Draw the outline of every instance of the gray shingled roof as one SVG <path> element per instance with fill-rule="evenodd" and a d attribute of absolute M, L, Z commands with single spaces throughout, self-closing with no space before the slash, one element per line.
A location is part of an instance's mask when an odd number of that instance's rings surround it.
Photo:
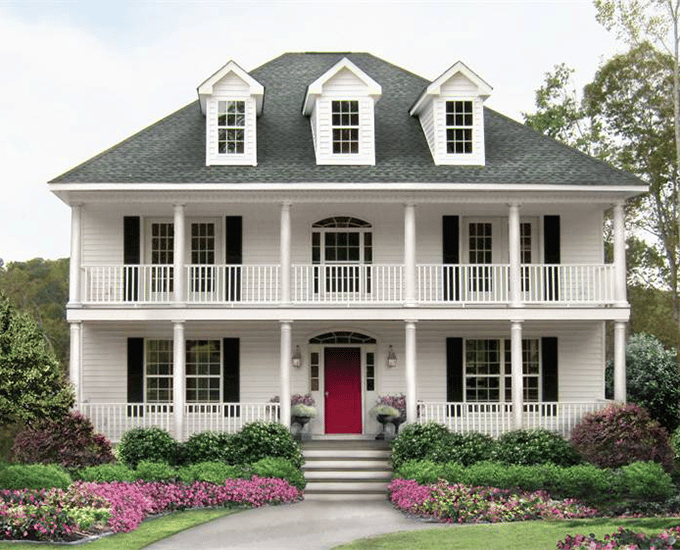
<path fill-rule="evenodd" d="M 427 84 L 427 80 L 367 53 L 286 53 L 249 73 L 266 87 L 264 112 L 257 122 L 257 166 L 205 166 L 205 119 L 195 101 L 108 150 L 54 179 L 51 183 L 138 183 L 361 182 L 508 183 L 622 185 L 642 185 L 640 180 L 570 148 L 490 109 L 485 109 L 486 166 L 435 166 L 418 120 L 409 115 L 409 109 Z M 384 94 L 375 107 L 376 166 L 316 166 L 309 120 L 300 113 L 307 86 L 345 56 L 381 85 Z"/>

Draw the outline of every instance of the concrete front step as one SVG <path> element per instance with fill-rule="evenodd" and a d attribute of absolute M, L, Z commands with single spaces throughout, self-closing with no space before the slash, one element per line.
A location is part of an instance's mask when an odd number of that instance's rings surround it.
<path fill-rule="evenodd" d="M 389 445 L 382 441 L 366 440 L 332 440 L 327 439 L 303 442 L 303 452 L 306 462 L 303 469 L 307 483 L 304 497 L 316 500 L 367 499 L 374 500 L 387 498 L 387 488 L 392 472 L 389 460 L 390 454 Z"/>

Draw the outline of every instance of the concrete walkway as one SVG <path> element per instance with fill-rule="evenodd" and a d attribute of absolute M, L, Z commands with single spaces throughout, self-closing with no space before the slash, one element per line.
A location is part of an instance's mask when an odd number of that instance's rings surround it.
<path fill-rule="evenodd" d="M 429 523 L 407 518 L 387 501 L 310 501 L 289 505 L 272 506 L 240 512 L 182 532 L 148 546 L 147 550 L 323 550 L 361 538 L 399 531 L 446 527 L 442 524 Z"/>

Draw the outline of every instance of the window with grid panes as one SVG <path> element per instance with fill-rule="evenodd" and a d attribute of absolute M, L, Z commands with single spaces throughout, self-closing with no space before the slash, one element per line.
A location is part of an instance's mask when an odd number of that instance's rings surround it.
<path fill-rule="evenodd" d="M 319 360 L 320 354 L 317 352 L 312 352 L 310 355 L 310 391 L 319 391 Z"/>
<path fill-rule="evenodd" d="M 476 267 L 480 264 L 491 264 L 493 260 L 493 245 L 492 224 L 483 222 L 479 223 L 469 223 L 469 245 L 468 249 L 469 263 L 474 265 L 470 269 L 470 290 L 475 291 L 489 291 L 491 284 L 491 268 L 482 266 Z"/>
<path fill-rule="evenodd" d="M 211 292 L 213 289 L 213 282 L 214 274 L 211 266 L 215 264 L 215 224 L 211 222 L 204 223 L 191 223 L 191 262 L 193 265 L 192 269 L 194 276 L 192 282 L 192 290 L 195 292 Z"/>
<path fill-rule="evenodd" d="M 217 140 L 218 154 L 228 155 L 239 154 L 243 154 L 245 150 L 245 101 L 218 101 L 217 122 Z"/>
<path fill-rule="evenodd" d="M 339 100 L 331 102 L 332 116 L 332 145 L 334 154 L 359 154 L 359 112 L 358 101 L 354 100 Z"/>
<path fill-rule="evenodd" d="M 366 391 L 375 391 L 375 352 L 366 352 Z"/>
<path fill-rule="evenodd" d="M 173 344 L 172 340 L 157 340 L 147 339 L 145 342 L 145 398 L 147 403 L 171 403 L 173 400 Z"/>
<path fill-rule="evenodd" d="M 470 339 L 465 341 L 465 398 L 467 402 L 498 402 L 502 397 L 505 402 L 512 402 L 511 353 L 511 340 L 479 339 Z M 527 402 L 537 402 L 540 398 L 540 364 L 539 339 L 524 339 L 522 343 L 523 387 L 523 400 Z"/>
<path fill-rule="evenodd" d="M 174 239 L 174 227 L 173 223 L 163 222 L 151 223 L 151 244 L 150 261 L 152 265 L 151 270 L 152 292 L 173 292 L 173 286 Z M 153 267 L 155 266 L 168 266 L 166 267 Z"/>
<path fill-rule="evenodd" d="M 473 130 L 473 106 L 472 101 L 446 101 L 446 139 L 447 153 L 452 154 L 471 154 L 473 151 L 473 144 L 472 140 Z"/>
<path fill-rule="evenodd" d="M 222 366 L 220 340 L 186 340 L 186 399 L 188 403 L 221 403 L 222 373 Z"/>

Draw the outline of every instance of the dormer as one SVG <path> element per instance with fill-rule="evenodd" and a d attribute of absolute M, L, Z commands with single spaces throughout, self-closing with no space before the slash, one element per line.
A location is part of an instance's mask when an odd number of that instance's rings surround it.
<path fill-rule="evenodd" d="M 201 111 L 206 116 L 206 165 L 257 165 L 256 117 L 262 113 L 264 97 L 264 87 L 233 61 L 229 62 L 199 86 L 198 93 Z"/>
<path fill-rule="evenodd" d="M 464 64 L 459 61 L 426 87 L 410 110 L 411 116 L 418 116 L 429 146 L 435 165 L 485 165 L 483 103 L 490 95 L 492 88 Z"/>
<path fill-rule="evenodd" d="M 374 106 L 382 94 L 382 87 L 348 59 L 344 58 L 307 87 L 302 113 L 310 118 L 310 122 L 317 165 L 375 165 L 375 139 Z"/>

